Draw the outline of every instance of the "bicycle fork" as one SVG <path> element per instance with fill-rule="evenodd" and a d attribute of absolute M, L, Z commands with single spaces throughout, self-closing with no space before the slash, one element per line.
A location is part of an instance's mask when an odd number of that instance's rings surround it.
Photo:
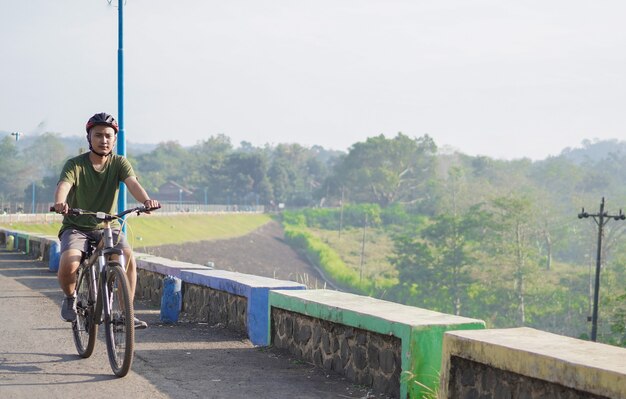
<path fill-rule="evenodd" d="M 124 262 L 124 256 L 122 251 L 115 249 L 106 249 L 98 256 L 99 273 L 101 284 L 100 286 L 101 290 L 100 294 L 102 299 L 104 316 L 105 321 L 109 322 L 111 317 L 113 296 L 109 290 L 106 271 L 107 265 L 107 257 L 113 254 L 117 255 L 124 271 L 125 271 Z"/>

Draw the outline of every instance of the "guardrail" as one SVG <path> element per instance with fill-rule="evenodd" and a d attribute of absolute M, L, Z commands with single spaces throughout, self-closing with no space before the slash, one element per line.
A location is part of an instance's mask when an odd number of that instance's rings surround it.
<path fill-rule="evenodd" d="M 466 398 L 470 397 L 579 399 L 626 398 L 626 349 L 613 346 L 566 337 L 530 328 L 513 328 L 476 331 L 456 331 L 446 333 L 444 340 L 442 374 L 440 390 L 441 397 Z"/>
<path fill-rule="evenodd" d="M 192 204 L 182 207 L 172 204 L 162 204 L 162 209 L 153 215 L 157 217 L 177 215 L 178 217 L 181 213 L 198 214 L 204 214 L 241 213 L 265 213 L 265 206 L 249 206 L 227 205 L 208 205 Z M 64 216 L 50 212 L 48 213 L 20 213 L 0 214 L 0 223 L 5 225 L 15 223 L 44 223 L 61 222 Z M 141 204 L 132 204 L 128 207 L 138 206 Z"/>
<path fill-rule="evenodd" d="M 254 345 L 272 345 L 289 350 L 297 356 L 322 368 L 343 374 L 347 379 L 395 397 L 532 397 L 575 398 L 626 398 L 626 349 L 569 338 L 526 328 L 503 330 L 484 329 L 484 322 L 350 294 L 327 290 L 307 290 L 301 284 L 232 272 L 136 253 L 138 268 L 137 296 L 151 300 L 161 307 L 161 320 L 175 322 L 180 314 L 191 320 L 200 320 L 245 332 Z M 39 236 L 0 228 L 0 243 L 48 262 L 50 271 L 58 270 L 58 240 L 54 237 Z"/>

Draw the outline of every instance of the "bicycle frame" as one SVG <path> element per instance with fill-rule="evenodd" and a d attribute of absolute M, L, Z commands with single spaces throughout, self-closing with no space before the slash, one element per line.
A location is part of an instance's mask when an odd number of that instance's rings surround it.
<path fill-rule="evenodd" d="M 85 261 L 86 266 L 90 271 L 90 277 L 94 291 L 96 300 L 95 309 L 92 321 L 100 325 L 103 321 L 103 309 L 105 315 L 109 315 L 111 311 L 111 305 L 108 301 L 104 301 L 103 298 L 109 298 L 108 288 L 106 282 L 108 259 L 111 255 L 117 255 L 121 266 L 126 272 L 126 263 L 123 251 L 114 247 L 112 230 L 110 226 L 110 222 L 106 221 L 106 223 L 101 240 L 96 246 L 92 254 L 89 259 Z M 97 262 L 98 267 L 97 274 L 94 266 Z"/>

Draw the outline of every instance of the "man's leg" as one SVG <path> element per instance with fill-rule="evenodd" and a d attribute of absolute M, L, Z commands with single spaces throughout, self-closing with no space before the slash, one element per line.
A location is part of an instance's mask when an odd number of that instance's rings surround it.
<path fill-rule="evenodd" d="M 76 272 L 79 266 L 82 255 L 81 251 L 76 249 L 68 249 L 61 254 L 58 273 L 57 277 L 58 277 L 59 284 L 66 297 L 73 296 L 75 291 L 76 279 Z"/>
<path fill-rule="evenodd" d="M 124 247 L 123 250 L 126 261 L 126 274 L 129 285 L 130 297 L 133 302 L 136 288 L 137 276 L 137 270 L 136 263 L 131 247 Z M 143 329 L 148 327 L 147 323 L 135 317 L 135 329 Z"/>
<path fill-rule="evenodd" d="M 125 265 L 123 265 L 126 270 L 126 274 L 129 285 L 129 292 L 132 303 L 135 295 L 137 278 L 137 271 L 136 262 L 133 255 L 133 252 L 124 235 L 119 232 L 119 230 L 114 230 L 114 241 L 117 242 L 116 248 L 121 249 L 123 252 L 125 260 Z M 135 317 L 135 328 L 140 329 L 147 328 L 148 324 Z"/>
<path fill-rule="evenodd" d="M 127 247 L 128 248 L 123 248 L 124 256 L 126 260 L 126 265 L 124 265 L 126 269 L 126 275 L 129 283 L 129 287 L 131 300 L 135 301 L 134 300 L 137 278 L 136 263 L 133 254 L 132 249 Z"/>
<path fill-rule="evenodd" d="M 70 322 L 76 321 L 75 289 L 76 287 L 76 272 L 80 264 L 82 254 L 80 250 L 74 249 L 66 249 L 61 255 L 57 279 L 58 277 L 59 284 L 65 295 L 64 299 L 61 306 L 61 316 L 63 320 Z"/>

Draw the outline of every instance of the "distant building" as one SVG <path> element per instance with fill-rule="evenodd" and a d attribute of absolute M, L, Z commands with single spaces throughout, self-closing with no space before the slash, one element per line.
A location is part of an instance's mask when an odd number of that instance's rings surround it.
<path fill-rule="evenodd" d="M 164 203 L 176 203 L 180 202 L 185 203 L 193 203 L 197 202 L 193 191 L 173 181 L 168 181 L 159 187 L 158 191 L 153 197 L 157 200 Z"/>

